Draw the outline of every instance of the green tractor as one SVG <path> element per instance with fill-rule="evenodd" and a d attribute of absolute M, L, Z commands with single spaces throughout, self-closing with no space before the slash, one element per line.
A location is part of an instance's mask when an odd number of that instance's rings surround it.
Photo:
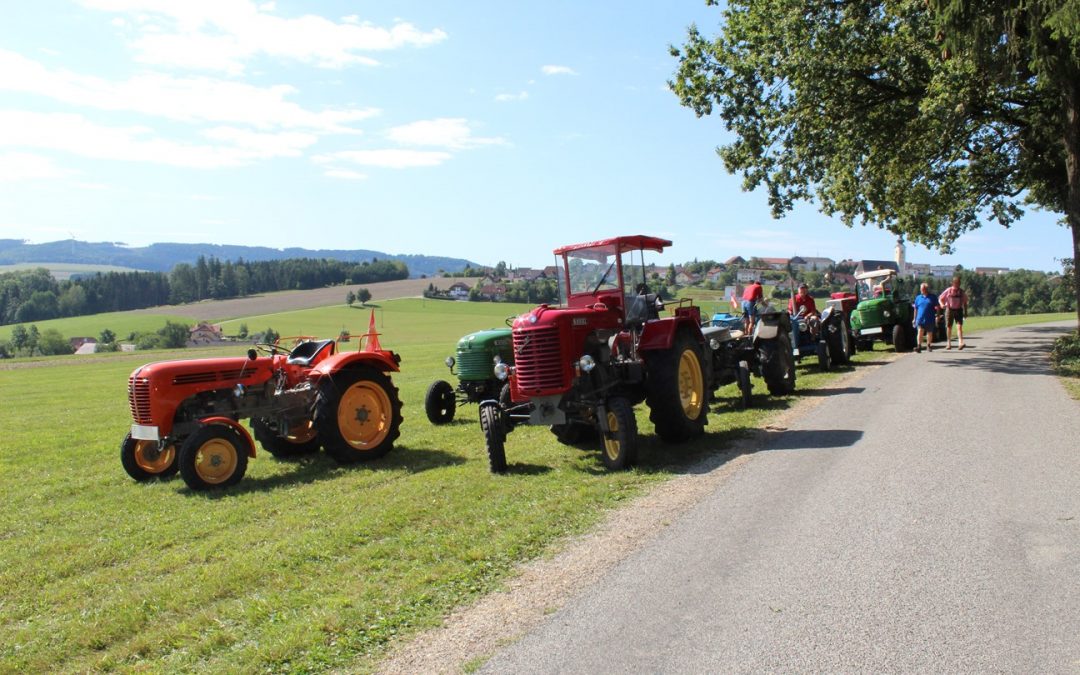
<path fill-rule="evenodd" d="M 437 380 L 429 386 L 425 399 L 425 412 L 430 422 L 437 425 L 446 424 L 454 420 L 457 405 L 499 399 L 504 385 L 493 374 L 494 364 L 500 362 L 510 365 L 514 364 L 511 330 L 507 328 L 493 328 L 472 333 L 463 337 L 458 341 L 455 356 L 447 357 L 446 364 L 458 379 L 456 388 L 445 380 Z"/>
<path fill-rule="evenodd" d="M 904 288 L 904 284 L 893 270 L 883 269 L 856 275 L 857 306 L 851 313 L 850 319 L 851 327 L 859 348 L 870 350 L 875 340 L 881 340 L 888 344 L 892 344 L 897 352 L 911 351 L 915 343 L 915 331 L 913 323 L 912 291 Z"/>

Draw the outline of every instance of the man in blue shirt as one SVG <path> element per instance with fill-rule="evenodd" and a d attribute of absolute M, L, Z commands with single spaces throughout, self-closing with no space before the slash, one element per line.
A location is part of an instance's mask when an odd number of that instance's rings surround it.
<path fill-rule="evenodd" d="M 930 293 L 928 283 L 922 283 L 920 287 L 920 294 L 914 298 L 915 316 L 915 323 L 918 330 L 916 347 L 916 351 L 921 353 L 923 337 L 925 334 L 927 350 L 932 352 L 932 342 L 937 311 L 939 307 L 938 296 Z"/>

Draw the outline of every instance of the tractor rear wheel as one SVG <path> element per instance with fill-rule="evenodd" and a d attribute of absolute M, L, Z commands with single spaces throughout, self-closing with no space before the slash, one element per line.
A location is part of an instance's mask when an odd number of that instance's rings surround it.
<path fill-rule="evenodd" d="M 170 444 L 160 449 L 157 441 L 133 439 L 129 432 L 121 443 L 121 463 L 128 475 L 135 480 L 141 482 L 156 478 L 164 479 L 175 475 L 179 469 L 175 444 Z"/>
<path fill-rule="evenodd" d="M 456 396 L 452 385 L 448 382 L 441 380 L 437 380 L 430 385 L 425 396 L 425 413 L 432 424 L 439 425 L 451 422 L 455 416 L 456 406 Z"/>
<path fill-rule="evenodd" d="M 248 449 L 246 441 L 237 430 L 223 424 L 208 424 L 200 427 L 185 440 L 180 448 L 178 462 L 181 476 L 190 489 L 199 491 L 227 487 L 237 483 L 245 474 L 248 461 Z"/>
<path fill-rule="evenodd" d="M 285 435 L 279 435 L 276 425 L 267 418 L 252 418 L 251 425 L 255 438 L 265 450 L 278 459 L 283 459 L 317 451 L 320 446 L 317 430 L 311 420 L 306 420 L 298 423 L 289 428 Z"/>
<path fill-rule="evenodd" d="M 484 435 L 486 449 L 489 460 L 490 472 L 497 474 L 506 473 L 507 469 L 505 450 L 505 441 L 506 433 L 502 423 L 502 415 L 497 405 L 487 404 L 480 407 L 479 413 L 481 428 Z"/>
<path fill-rule="evenodd" d="M 795 388 L 796 372 L 790 339 L 786 333 L 780 333 L 771 346 L 772 352 L 768 357 L 765 367 L 765 378 L 770 394 L 775 395 L 783 395 L 792 393 Z"/>
<path fill-rule="evenodd" d="M 692 336 L 685 332 L 679 332 L 669 350 L 657 353 L 648 360 L 647 403 L 650 409 L 650 420 L 654 423 L 657 434 L 666 442 L 681 442 L 702 434 L 707 421 L 707 399 L 700 347 Z"/>
<path fill-rule="evenodd" d="M 603 441 L 601 449 L 601 457 L 606 468 L 610 470 L 620 470 L 628 468 L 637 461 L 637 440 L 638 436 L 634 412 L 628 400 L 622 397 L 612 397 L 607 400 L 605 413 L 608 430 L 603 436 Z"/>
<path fill-rule="evenodd" d="M 389 452 L 400 433 L 402 404 L 397 389 L 387 375 L 371 367 L 363 366 L 342 371 L 321 382 L 315 406 L 314 419 L 324 450 L 340 463 L 347 464 L 380 458 Z"/>

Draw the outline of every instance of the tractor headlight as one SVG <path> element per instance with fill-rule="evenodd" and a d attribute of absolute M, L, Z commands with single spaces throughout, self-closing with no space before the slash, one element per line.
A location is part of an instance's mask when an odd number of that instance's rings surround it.
<path fill-rule="evenodd" d="M 585 354 L 580 358 L 578 363 L 582 371 L 587 373 L 591 371 L 597 365 L 594 359 L 591 355 Z"/>
<path fill-rule="evenodd" d="M 510 368 L 507 364 L 500 361 L 496 363 L 493 370 L 496 378 L 501 381 L 505 381 L 508 377 L 510 372 Z"/>
<path fill-rule="evenodd" d="M 538 316 L 534 313 L 530 313 L 528 316 L 528 320 L 531 324 L 535 324 L 538 320 Z"/>
<path fill-rule="evenodd" d="M 233 393 L 234 397 L 239 398 L 243 397 L 245 393 L 245 389 L 243 383 L 237 383 L 233 389 Z"/>
<path fill-rule="evenodd" d="M 800 322 L 799 324 L 799 328 L 800 332 L 805 332 L 809 329 L 808 322 Z"/>
<path fill-rule="evenodd" d="M 453 356 L 449 356 L 445 359 L 445 363 L 448 368 L 452 368 L 456 365 L 456 360 Z"/>
<path fill-rule="evenodd" d="M 721 343 L 716 337 L 710 338 L 709 344 L 712 351 L 719 351 Z"/>
<path fill-rule="evenodd" d="M 891 315 L 890 311 L 886 309 L 887 310 L 883 310 L 883 316 L 886 318 L 890 317 Z"/>

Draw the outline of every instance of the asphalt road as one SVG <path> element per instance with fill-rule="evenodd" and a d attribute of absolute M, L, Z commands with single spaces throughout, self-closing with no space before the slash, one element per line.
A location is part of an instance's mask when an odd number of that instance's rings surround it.
<path fill-rule="evenodd" d="M 1069 398 L 1048 370 L 1045 356 L 1050 340 L 1066 328 L 1041 325 L 978 334 L 968 340 L 968 349 L 906 355 L 841 389 L 788 428 L 770 431 L 761 449 L 715 491 L 533 631 L 491 656 L 481 673 L 759 672 L 764 671 L 1080 673 L 1080 403 Z"/>

